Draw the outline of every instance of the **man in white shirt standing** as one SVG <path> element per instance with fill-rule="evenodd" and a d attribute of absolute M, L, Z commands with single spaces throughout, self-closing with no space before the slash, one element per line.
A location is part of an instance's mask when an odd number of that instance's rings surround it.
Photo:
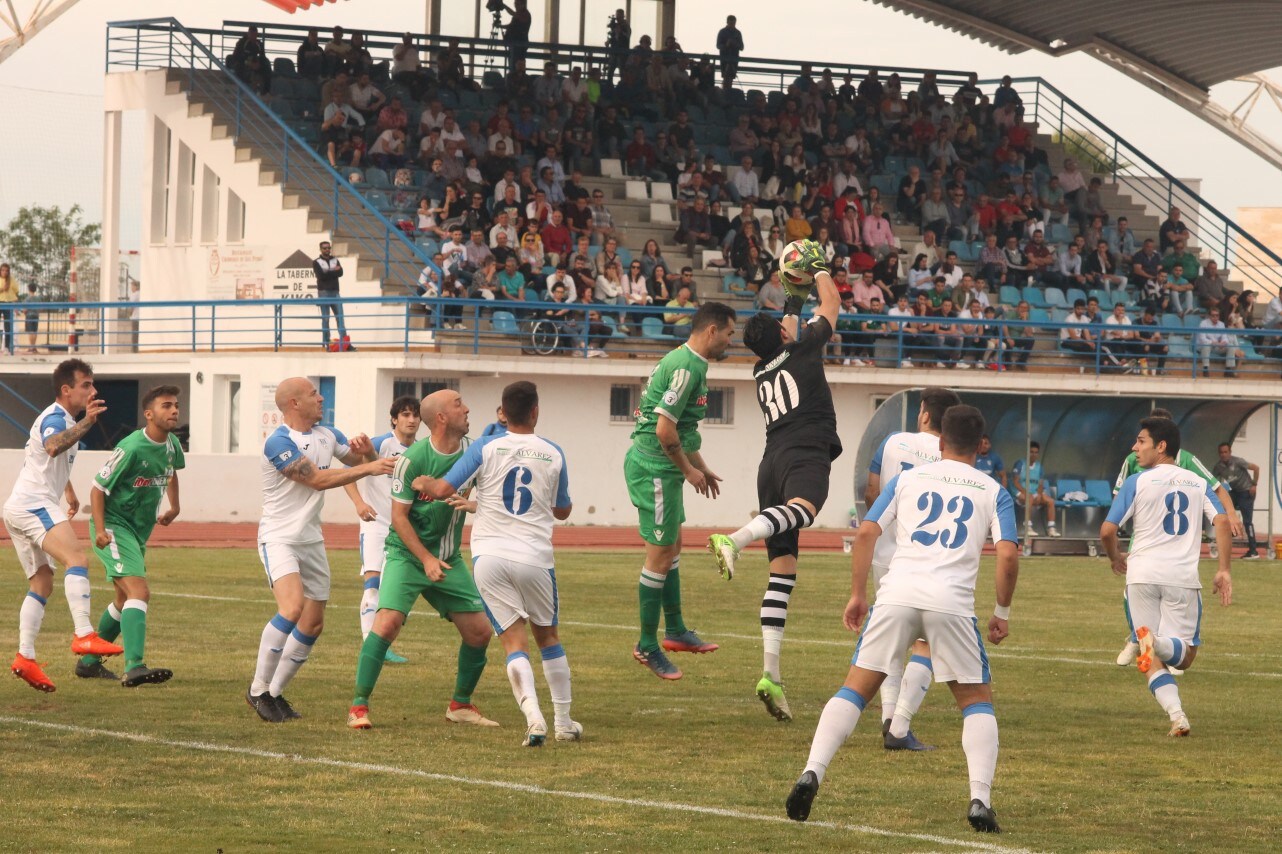
<path fill-rule="evenodd" d="M 842 617 L 847 629 L 861 633 L 845 682 L 823 709 L 804 770 L 786 801 L 786 813 L 794 821 L 805 821 L 832 758 L 855 729 L 864 708 L 914 640 L 923 636 L 931 646 L 935 680 L 948 683 L 963 717 L 962 744 L 968 767 L 971 793 L 966 818 L 977 832 L 1000 832 L 990 797 L 998 753 L 998 729 L 992 703 L 989 666 L 974 611 L 974 594 L 984 540 L 991 535 L 996 547 L 996 606 L 988 624 L 988 641 L 998 645 L 1008 636 L 1010 609 L 1019 569 L 1017 526 L 1010 492 L 972 466 L 985 428 L 983 416 L 973 406 L 952 406 L 943 417 L 939 447 L 941 460 L 901 472 L 887 484 L 859 527 L 852 553 L 852 594 Z M 869 610 L 866 586 L 875 546 L 885 530 L 894 534 L 897 550 L 878 589 L 875 609 Z"/>
<path fill-rule="evenodd" d="M 1220 310 L 1214 307 L 1208 310 L 1208 317 L 1200 322 L 1199 329 L 1212 331 L 1197 333 L 1194 337 L 1200 363 L 1202 377 L 1209 377 L 1211 353 L 1222 354 L 1225 361 L 1225 377 L 1235 377 L 1237 359 L 1243 357 L 1243 352 L 1237 348 L 1236 336 L 1227 332 L 1224 322 L 1220 318 Z"/>
<path fill-rule="evenodd" d="M 539 415 L 537 386 L 521 380 L 503 389 L 500 415 L 507 429 L 475 441 L 442 479 L 418 478 L 411 486 L 440 501 L 449 498 L 475 478 L 476 515 L 472 527 L 470 548 L 474 564 L 474 576 L 495 633 L 500 637 L 507 656 L 507 672 L 515 698 L 528 723 L 522 746 L 542 747 L 548 730 L 539 703 L 527 647 L 527 622 L 539 648 L 555 711 L 554 726 L 556 741 L 578 741 L 582 738 L 583 726 L 571 719 L 571 671 L 557 629 L 559 605 L 552 544 L 553 522 L 567 519 L 572 511 L 565 455 L 557 445 L 533 433 Z"/>
<path fill-rule="evenodd" d="M 69 522 L 79 509 L 79 501 L 69 479 L 80 441 L 107 408 L 97 396 L 92 368 L 80 359 L 69 359 L 59 364 L 52 377 L 57 399 L 36 418 L 25 445 L 23 467 L 3 508 L 3 520 L 30 586 L 19 612 L 19 648 L 10 670 L 37 691 L 52 692 L 57 689 L 35 660 L 35 640 L 41 626 L 47 601 L 53 590 L 53 561 L 65 567 L 64 588 L 76 631 L 70 647 L 74 654 L 108 656 L 122 654 L 123 647 L 100 638 L 90 622 L 90 589 L 86 553 Z M 77 422 L 74 416 L 82 411 L 85 416 Z M 65 497 L 68 509 L 64 512 L 61 503 Z M 93 678 L 98 674 L 77 674 Z"/>
<path fill-rule="evenodd" d="M 1198 568 L 1201 549 L 1201 528 L 1197 518 L 1204 515 L 1214 526 L 1220 561 L 1212 585 L 1223 606 L 1231 605 L 1232 587 L 1230 573 L 1232 535 L 1226 510 L 1205 479 L 1176 465 L 1181 440 L 1178 426 L 1171 419 L 1151 417 L 1143 420 L 1133 449 L 1142 470 L 1124 481 L 1101 528 L 1100 539 L 1112 563 L 1113 572 L 1126 578 L 1126 613 L 1138 640 L 1137 668 L 1146 678 L 1149 689 L 1170 719 L 1169 737 L 1189 736 L 1191 728 L 1169 667 L 1187 671 L 1199 649 L 1202 606 Z M 1127 556 L 1120 553 L 1118 530 L 1128 519 L 1133 519 L 1133 535 Z"/>
<path fill-rule="evenodd" d="M 397 461 L 392 457 L 373 459 L 373 446 L 365 434 L 355 435 L 350 442 L 337 430 L 321 426 L 325 401 L 311 381 L 301 376 L 284 380 L 276 387 L 275 402 L 284 423 L 267 438 L 260 464 L 263 493 L 263 503 L 258 534 L 258 553 L 278 608 L 262 632 L 254 676 L 245 698 L 262 720 L 276 724 L 301 717 L 282 695 L 284 690 L 307 659 L 323 627 L 324 613 L 330 590 L 330 573 L 322 535 L 320 517 L 325 491 L 373 475 L 390 475 Z M 350 468 L 331 470 L 335 457 Z"/>

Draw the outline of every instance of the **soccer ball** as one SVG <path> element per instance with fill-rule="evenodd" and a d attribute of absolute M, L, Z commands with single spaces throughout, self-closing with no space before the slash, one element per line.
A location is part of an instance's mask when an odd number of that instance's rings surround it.
<path fill-rule="evenodd" d="M 813 274 L 799 267 L 805 255 L 803 248 L 803 241 L 795 241 L 785 246 L 779 258 L 779 273 L 781 281 L 787 286 L 798 288 L 804 288 L 812 284 L 814 280 Z"/>

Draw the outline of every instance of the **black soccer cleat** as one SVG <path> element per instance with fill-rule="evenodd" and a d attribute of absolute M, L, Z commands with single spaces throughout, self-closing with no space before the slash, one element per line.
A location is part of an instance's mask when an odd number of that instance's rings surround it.
<path fill-rule="evenodd" d="M 934 746 L 926 745 L 918 740 L 911 730 L 902 738 L 896 737 L 887 730 L 882 737 L 885 750 L 898 751 L 926 751 L 935 750 Z"/>
<path fill-rule="evenodd" d="M 248 705 L 254 710 L 263 721 L 271 723 L 282 723 L 284 719 L 282 713 L 267 691 L 257 695 L 251 693 L 252 689 L 247 689 L 245 697 Z"/>
<path fill-rule="evenodd" d="M 271 703 L 272 702 L 280 714 L 282 721 L 297 719 L 304 717 L 298 712 L 297 712 L 283 695 L 275 697 L 269 697 Z"/>
<path fill-rule="evenodd" d="M 78 660 L 74 672 L 76 677 L 84 679 L 101 679 L 118 680 L 120 677 L 108 669 L 99 661 L 88 665 Z"/>
<path fill-rule="evenodd" d="M 145 684 L 159 684 L 167 681 L 172 678 L 173 672 L 166 668 L 149 668 L 144 665 L 138 665 L 128 670 L 120 681 L 123 687 L 130 688 Z"/>
<path fill-rule="evenodd" d="M 994 833 L 1000 833 L 1001 831 L 996 819 L 995 811 L 990 807 L 985 806 L 979 799 L 971 799 L 968 814 L 968 820 L 973 829 L 979 832 Z"/>
<path fill-rule="evenodd" d="M 811 806 L 819 788 L 819 781 L 816 774 L 812 771 L 805 771 L 795 784 L 786 802 L 786 811 L 789 818 L 795 821 L 806 821 L 810 813 Z"/>

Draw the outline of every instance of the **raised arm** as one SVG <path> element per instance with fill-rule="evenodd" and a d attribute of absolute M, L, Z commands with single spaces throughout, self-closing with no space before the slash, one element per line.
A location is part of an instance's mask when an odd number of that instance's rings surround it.
<path fill-rule="evenodd" d="M 47 429 L 42 426 L 42 435 L 45 435 L 43 446 L 50 457 L 56 457 L 78 444 L 83 437 L 94 425 L 101 414 L 107 410 L 104 402 L 96 397 L 89 401 L 83 418 L 72 427 L 47 435 Z"/>
<path fill-rule="evenodd" d="M 318 491 L 330 489 L 341 486 L 371 475 L 386 475 L 391 473 L 395 465 L 395 458 L 382 459 L 347 468 L 320 470 L 305 457 L 300 456 L 281 469 L 281 474 L 292 481 L 300 483 Z"/>

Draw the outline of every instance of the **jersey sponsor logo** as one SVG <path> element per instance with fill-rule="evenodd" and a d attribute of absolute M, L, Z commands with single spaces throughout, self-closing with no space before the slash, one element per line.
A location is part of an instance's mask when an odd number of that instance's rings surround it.
<path fill-rule="evenodd" d="M 772 370 L 780 365 L 788 359 L 791 355 L 790 351 L 785 350 L 766 365 L 755 376 L 759 378 L 763 374 Z"/>
<path fill-rule="evenodd" d="M 983 490 L 986 486 L 983 482 L 964 477 L 949 475 L 936 475 L 923 472 L 922 476 L 927 479 L 934 480 L 946 484 L 971 488 L 975 488 Z"/>
<path fill-rule="evenodd" d="M 698 396 L 695 401 L 695 406 L 707 406 L 708 396 L 705 392 L 705 394 Z"/>
<path fill-rule="evenodd" d="M 155 477 L 147 477 L 137 476 L 131 485 L 135 488 L 155 487 L 162 488 L 166 486 L 169 479 L 168 475 L 163 475 Z"/>

